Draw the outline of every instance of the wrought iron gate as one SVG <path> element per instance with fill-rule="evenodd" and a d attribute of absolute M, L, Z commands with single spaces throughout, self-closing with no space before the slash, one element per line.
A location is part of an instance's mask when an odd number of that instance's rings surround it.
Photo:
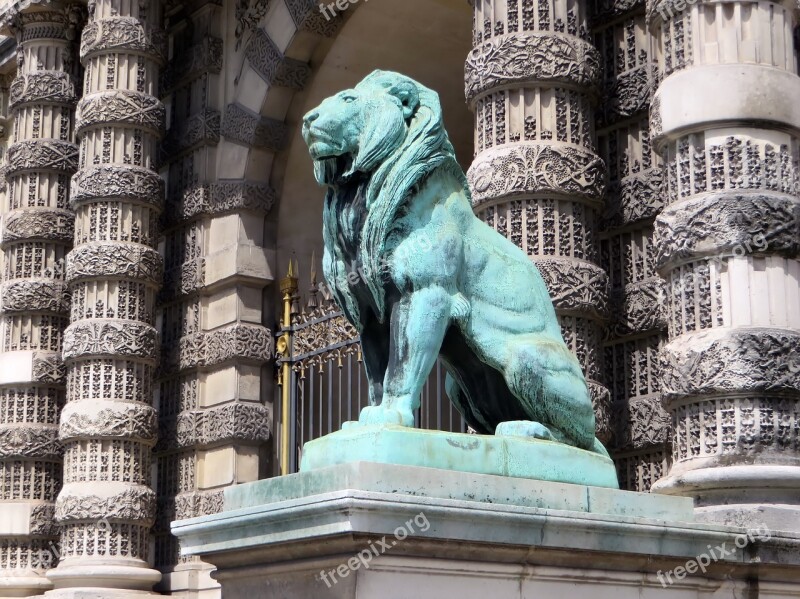
<path fill-rule="evenodd" d="M 295 473 L 299 467 L 303 443 L 340 429 L 343 422 L 357 419 L 361 409 L 369 404 L 368 389 L 358 335 L 325 290 L 319 291 L 313 271 L 308 300 L 302 307 L 294 268 L 290 264 L 289 273 L 281 282 L 283 298 L 283 316 L 278 339 L 278 384 L 281 390 L 281 426 L 276 428 L 279 439 L 282 474 Z M 444 387 L 445 370 L 438 361 L 421 393 L 421 405 L 416 414 L 416 426 L 425 429 L 466 432 L 466 423 L 447 398 Z"/>

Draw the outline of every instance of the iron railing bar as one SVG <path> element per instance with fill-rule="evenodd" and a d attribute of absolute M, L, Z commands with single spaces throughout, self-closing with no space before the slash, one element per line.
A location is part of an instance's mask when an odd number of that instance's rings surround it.
<path fill-rule="evenodd" d="M 328 371 L 328 394 L 327 392 L 328 400 L 328 433 L 333 432 L 333 376 L 332 378 L 333 370 L 333 365 L 329 360 Z"/>

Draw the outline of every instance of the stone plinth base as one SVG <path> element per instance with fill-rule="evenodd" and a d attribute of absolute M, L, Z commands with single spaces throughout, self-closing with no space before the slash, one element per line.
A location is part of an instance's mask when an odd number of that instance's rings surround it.
<path fill-rule="evenodd" d="M 45 591 L 52 588 L 52 583 L 46 578 L 32 571 L 20 576 L 18 572 L 6 570 L 0 570 L 0 599 L 7 599 L 19 597 L 29 597 Z"/>
<path fill-rule="evenodd" d="M 302 451 L 301 472 L 342 464 L 357 462 L 367 462 L 411 466 L 587 485 L 598 487 L 619 488 L 614 463 L 607 457 L 560 443 L 524 437 L 463 434 L 384 425 L 357 425 L 324 436 L 305 444 Z"/>
<path fill-rule="evenodd" d="M 173 533 L 179 537 L 184 555 L 199 555 L 215 566 L 225 599 L 249 598 L 313 599 L 487 599 L 571 598 L 589 595 L 594 599 L 753 597 L 765 598 L 800 597 L 800 538 L 774 531 L 751 532 L 731 527 L 693 523 L 692 501 L 688 499 L 516 478 L 381 464 L 358 463 L 331 467 L 225 489 L 225 512 L 173 523 Z M 706 554 L 709 563 L 698 571 L 698 557 Z"/>
<path fill-rule="evenodd" d="M 43 594 L 46 599 L 138 599 L 161 596 L 149 590 L 161 579 L 161 574 L 156 570 L 149 568 L 140 560 L 129 559 L 67 558 L 60 563 L 58 567 L 47 572 L 47 576 L 54 585 L 54 589 Z"/>
<path fill-rule="evenodd" d="M 753 464 L 749 465 L 718 465 L 681 471 L 674 467 L 670 474 L 653 484 L 652 492 L 661 494 L 692 497 L 695 501 L 695 515 L 697 520 L 719 524 L 755 528 L 763 525 L 774 530 L 786 530 L 800 534 L 800 466 L 786 465 Z"/>

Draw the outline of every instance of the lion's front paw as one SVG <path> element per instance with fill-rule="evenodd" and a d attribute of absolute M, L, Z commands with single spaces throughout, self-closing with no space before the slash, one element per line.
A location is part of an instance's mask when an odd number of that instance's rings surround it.
<path fill-rule="evenodd" d="M 403 411 L 378 405 L 379 406 L 368 406 L 363 409 L 359 416 L 359 423 L 365 425 L 398 425 L 410 427 L 414 427 L 414 417 L 412 412 L 404 413 Z"/>
<path fill-rule="evenodd" d="M 469 300 L 461 293 L 456 293 L 452 298 L 451 313 L 451 317 L 456 320 L 465 320 L 469 315 L 471 308 Z"/>
<path fill-rule="evenodd" d="M 549 440 L 556 440 L 549 428 L 539 422 L 531 421 L 509 421 L 498 424 L 495 430 L 495 435 L 500 436 L 513 436 L 526 437 Z"/>

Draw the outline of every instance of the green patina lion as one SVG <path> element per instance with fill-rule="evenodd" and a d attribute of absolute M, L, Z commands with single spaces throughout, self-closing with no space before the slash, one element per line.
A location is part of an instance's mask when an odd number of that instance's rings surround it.
<path fill-rule="evenodd" d="M 422 386 L 439 355 L 448 371 L 446 387 L 450 399 L 477 432 L 529 436 L 559 441 L 607 455 L 594 433 L 595 420 L 589 392 L 577 360 L 566 347 L 547 288 L 537 268 L 521 250 L 473 215 L 468 184 L 444 129 L 438 94 L 405 76 L 377 70 L 357 85 L 328 99 L 304 117 L 303 134 L 313 160 L 316 180 L 328 188 L 324 205 L 324 274 L 337 302 L 361 335 L 365 367 L 370 386 L 370 405 L 360 413 L 360 424 L 400 424 L 412 427 Z"/>

